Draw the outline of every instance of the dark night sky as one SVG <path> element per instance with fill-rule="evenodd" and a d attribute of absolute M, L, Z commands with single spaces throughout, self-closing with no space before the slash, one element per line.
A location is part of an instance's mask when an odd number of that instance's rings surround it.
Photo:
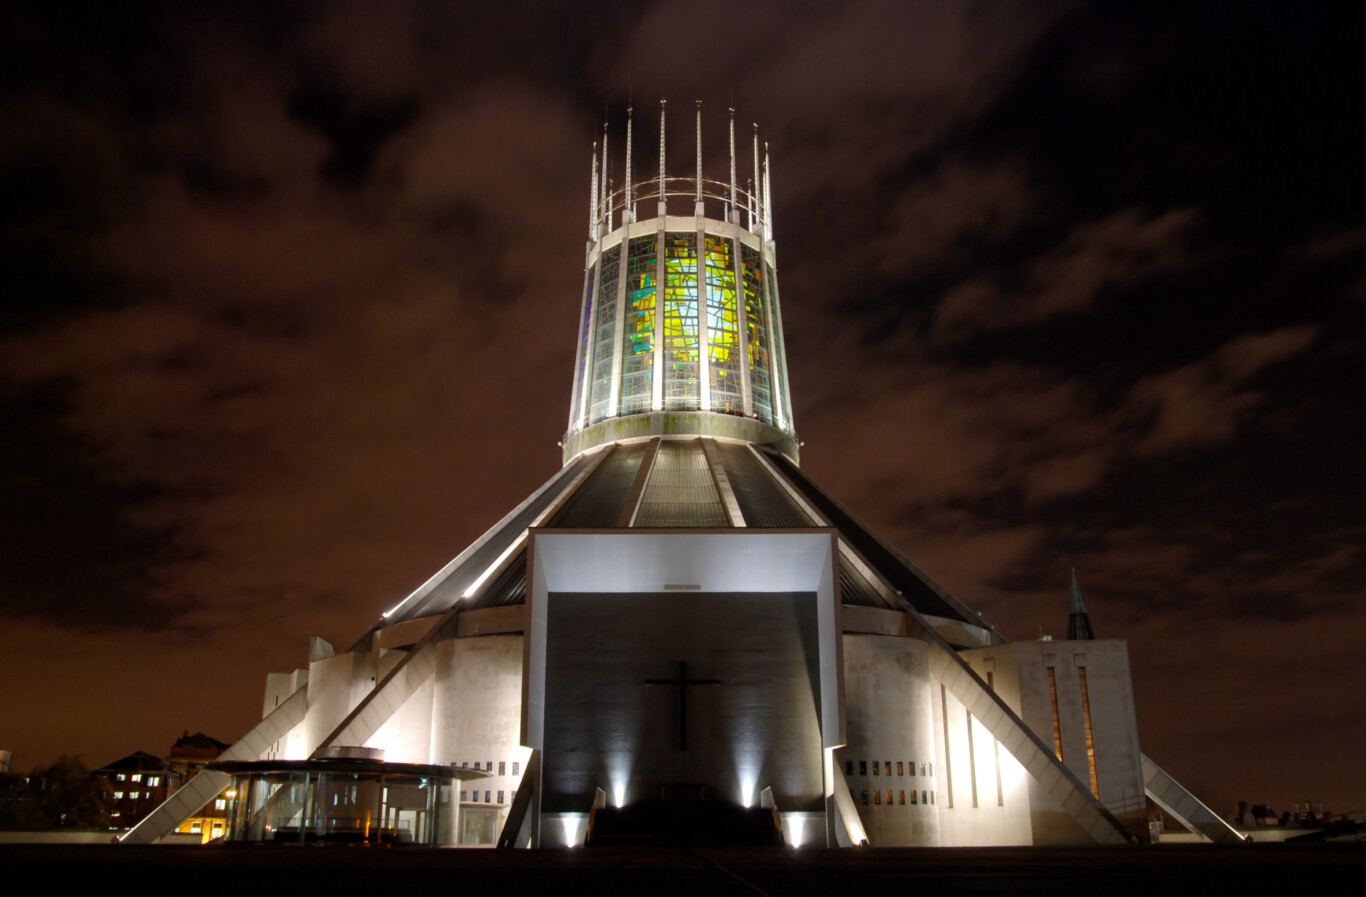
<path fill-rule="evenodd" d="M 257 717 L 265 672 L 304 666 L 310 634 L 344 645 L 555 471 L 567 409 L 588 211 L 590 152 L 605 110 L 617 127 L 632 96 L 639 107 L 636 170 L 655 171 L 654 103 L 669 96 L 672 167 L 692 169 L 691 100 L 703 99 L 711 171 L 723 172 L 725 106 L 770 141 L 784 316 L 804 468 L 953 592 L 1015 638 L 1065 634 L 1069 566 L 1077 567 L 1098 634 L 1128 639 L 1144 750 L 1213 802 L 1325 800 L 1332 810 L 1366 807 L 1363 635 L 1362 386 L 1366 381 L 1366 252 L 1359 21 L 1312 4 L 826 2 L 773 4 L 689 1 L 651 3 L 69 3 L 5 6 L 0 71 L 0 547 L 0 742 L 22 770 L 75 751 L 95 766 L 137 749 L 161 754 L 185 728 L 232 740 Z"/>

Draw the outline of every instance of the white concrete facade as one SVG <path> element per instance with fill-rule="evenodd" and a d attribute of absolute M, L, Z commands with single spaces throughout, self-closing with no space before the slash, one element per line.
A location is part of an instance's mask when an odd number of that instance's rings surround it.
<path fill-rule="evenodd" d="M 480 844 L 507 822 L 516 789 L 530 786 L 538 792 L 537 845 L 548 847 L 581 844 L 600 788 L 610 806 L 636 800 L 661 781 L 712 781 L 723 800 L 752 804 L 765 787 L 805 844 L 822 843 L 833 829 L 832 778 L 821 773 L 828 748 L 871 846 L 965 846 L 1091 843 L 1090 836 L 943 679 L 932 672 L 932 643 L 907 632 L 894 613 L 839 615 L 830 602 L 830 532 L 804 534 L 812 562 L 785 563 L 782 585 L 816 584 L 815 589 L 744 591 L 770 578 L 732 578 L 732 592 L 640 590 L 648 578 L 677 579 L 677 534 L 570 534 L 537 535 L 542 563 L 525 607 L 476 610 L 434 642 L 435 668 L 365 743 L 391 762 L 475 765 L 492 773 L 461 806 L 471 818 L 484 818 Z M 1137 836 L 1147 823 L 1126 645 L 1121 641 L 1007 642 L 955 655 L 1044 743 L 1053 745 L 1055 692 L 1064 768 L 1089 785 L 1093 760 L 1100 804 Z M 307 712 L 285 744 L 301 760 L 319 732 L 332 731 L 413 649 L 392 648 L 320 657 L 306 674 L 270 676 L 267 697 L 306 678 Z M 690 754 L 677 753 L 670 694 L 643 689 L 645 675 L 669 675 L 680 650 L 698 659 L 688 676 L 716 674 L 718 689 L 694 702 Z M 840 619 L 839 651 L 818 648 L 820 591 L 826 593 L 827 628 Z M 711 545 L 722 571 L 753 550 Z M 544 752 L 545 767 L 538 782 L 524 778 L 534 749 Z M 737 541 L 733 533 L 687 534 L 685 539 Z M 750 531 L 755 544 L 779 545 L 782 537 Z M 539 638 L 537 616 L 561 602 Z"/>
<path fill-rule="evenodd" d="M 1083 783 L 1092 787 L 1095 798 L 1135 836 L 1146 837 L 1147 813 L 1141 755 L 1126 642 L 1120 640 L 1044 641 L 1014 642 L 962 652 L 963 659 L 985 680 L 989 675 L 997 692 L 1033 731 L 1060 750 L 1062 763 Z M 1083 834 L 1069 815 L 1037 782 L 1026 782 L 1033 832 L 1032 844 L 1077 844 Z"/>

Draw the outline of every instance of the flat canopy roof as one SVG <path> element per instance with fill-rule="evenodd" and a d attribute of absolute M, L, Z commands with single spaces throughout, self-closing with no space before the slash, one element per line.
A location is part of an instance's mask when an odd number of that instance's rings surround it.
<path fill-rule="evenodd" d="M 485 770 L 439 765 L 404 763 L 390 763 L 380 760 L 361 758 L 319 758 L 308 760 L 264 760 L 215 762 L 208 765 L 206 769 L 230 775 L 319 773 L 426 777 L 467 780 L 490 777 L 491 773 Z"/>
<path fill-rule="evenodd" d="M 644 593 L 675 591 L 696 591 L 710 593 L 768 593 L 816 591 L 830 559 L 834 529 L 764 530 L 727 528 L 714 530 L 572 530 L 534 529 L 537 571 L 547 592 Z"/>

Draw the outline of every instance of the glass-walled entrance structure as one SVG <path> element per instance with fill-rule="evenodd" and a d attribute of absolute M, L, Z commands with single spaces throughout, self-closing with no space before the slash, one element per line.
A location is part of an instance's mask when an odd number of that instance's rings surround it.
<path fill-rule="evenodd" d="M 235 797 L 230 803 L 226 839 L 231 842 L 404 844 L 442 846 L 470 842 L 462 836 L 458 780 L 489 776 L 485 771 L 432 765 L 391 763 L 371 759 L 325 758 L 315 760 L 227 762 L 209 768 L 233 776 Z"/>

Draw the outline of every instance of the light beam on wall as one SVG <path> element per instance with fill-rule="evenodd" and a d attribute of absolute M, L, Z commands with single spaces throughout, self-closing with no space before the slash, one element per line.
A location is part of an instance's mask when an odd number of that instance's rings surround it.
<path fill-rule="evenodd" d="M 576 847 L 581 845 L 580 832 L 585 820 L 585 814 L 571 814 L 567 813 L 562 815 L 561 822 L 567 847 Z"/>

